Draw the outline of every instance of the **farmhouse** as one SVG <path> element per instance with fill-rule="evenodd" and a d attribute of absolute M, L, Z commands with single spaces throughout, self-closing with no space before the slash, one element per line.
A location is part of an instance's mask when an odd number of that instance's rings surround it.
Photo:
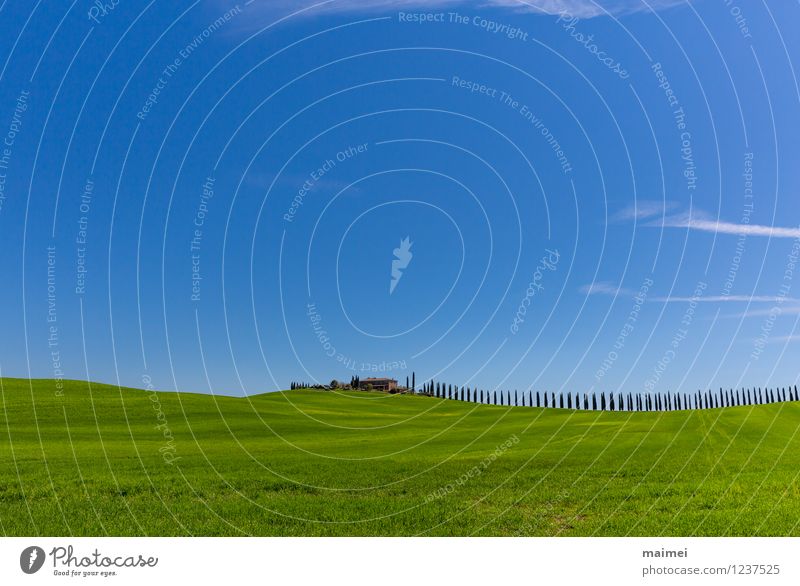
<path fill-rule="evenodd" d="M 396 390 L 398 386 L 397 384 L 397 380 L 388 378 L 367 378 L 360 381 L 361 388 L 365 388 L 369 384 L 374 390 L 385 391 L 389 391 Z"/>

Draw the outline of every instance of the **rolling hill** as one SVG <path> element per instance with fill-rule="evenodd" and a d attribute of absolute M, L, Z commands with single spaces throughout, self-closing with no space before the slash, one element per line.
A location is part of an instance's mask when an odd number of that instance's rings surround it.
<path fill-rule="evenodd" d="M 62 394 L 51 380 L 0 379 L 0 532 L 6 535 L 782 535 L 800 535 L 800 402 L 704 410 L 645 413 L 580 411 L 480 405 L 423 397 L 360 392 L 291 391 L 240 398 L 180 393 L 163 393 L 82 382 L 65 382 Z"/>

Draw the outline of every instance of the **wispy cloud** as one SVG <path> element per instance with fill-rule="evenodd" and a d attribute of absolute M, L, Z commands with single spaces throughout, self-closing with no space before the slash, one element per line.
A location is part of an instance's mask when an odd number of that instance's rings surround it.
<path fill-rule="evenodd" d="M 724 234 L 754 236 L 763 236 L 775 238 L 789 238 L 796 239 L 800 238 L 800 227 L 791 227 L 769 226 L 743 223 L 739 224 L 711 218 L 703 212 L 693 211 L 670 216 L 661 221 L 651 221 L 647 225 L 653 227 L 667 227 L 687 229 L 719 234 Z"/>
<path fill-rule="evenodd" d="M 582 294 L 591 295 L 626 296 L 624 297 L 633 296 L 637 293 L 613 283 L 604 281 L 600 281 L 582 286 L 579 290 Z"/>
<path fill-rule="evenodd" d="M 716 304 L 733 303 L 749 303 L 759 305 L 758 309 L 750 309 L 739 313 L 726 315 L 721 317 L 744 317 L 767 316 L 775 313 L 775 306 L 779 307 L 780 314 L 789 315 L 800 315 L 800 298 L 758 295 L 721 295 L 692 297 L 679 295 L 669 296 L 652 297 L 650 301 L 660 303 L 687 303 L 691 302 Z M 606 281 L 599 281 L 579 287 L 580 292 L 586 295 L 596 295 L 632 297 L 637 295 L 636 291 L 621 286 L 615 283 Z M 771 304 L 770 308 L 764 308 L 762 304 Z"/>
<path fill-rule="evenodd" d="M 666 303 L 677 302 L 688 302 L 692 301 L 708 303 L 742 302 L 759 303 L 800 303 L 798 299 L 773 296 L 725 295 L 718 296 L 696 297 L 674 296 L 653 298 L 653 301 Z"/>
<path fill-rule="evenodd" d="M 800 335 L 795 334 L 793 335 L 776 336 L 768 338 L 768 343 L 782 343 L 787 344 L 789 343 L 800 342 Z"/>
<path fill-rule="evenodd" d="M 612 217 L 612 221 L 620 222 L 649 219 L 656 217 L 663 217 L 669 212 L 675 210 L 678 206 L 677 202 L 665 200 L 661 201 L 657 200 L 638 200 L 633 204 L 619 211 Z"/>
<path fill-rule="evenodd" d="M 768 308 L 752 308 L 742 312 L 734 313 L 721 316 L 721 317 L 731 319 L 737 319 L 759 317 L 768 317 L 773 315 L 780 316 L 795 316 L 800 315 L 800 300 L 796 299 L 790 299 L 785 302 L 789 305 L 777 304 Z M 780 309 L 776 313 L 776 306 Z"/>
<path fill-rule="evenodd" d="M 565 13 L 578 18 L 590 18 L 608 14 L 619 15 L 656 10 L 660 10 L 685 3 L 685 0 L 591 0 L 478 0 L 397 0 L 257 0 L 251 6 L 272 12 L 279 11 L 285 14 L 311 7 L 305 14 L 313 14 L 323 12 L 354 12 L 422 9 L 426 11 L 462 7 L 468 7 L 473 9 L 490 8 L 499 8 L 522 12 L 556 15 Z"/>

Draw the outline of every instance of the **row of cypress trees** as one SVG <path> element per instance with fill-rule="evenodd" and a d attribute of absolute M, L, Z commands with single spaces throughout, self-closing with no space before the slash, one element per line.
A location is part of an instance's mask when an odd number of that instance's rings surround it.
<path fill-rule="evenodd" d="M 455 400 L 497 405 L 538 407 L 582 410 L 625 411 L 671 411 L 695 409 L 705 409 L 793 401 L 800 400 L 797 387 L 770 389 L 755 388 L 751 389 L 708 391 L 691 394 L 673 393 L 645 393 L 639 394 L 627 393 L 574 393 L 536 392 L 486 391 L 475 388 L 454 386 L 450 384 L 430 381 L 424 384 L 419 394 L 449 400 Z"/>

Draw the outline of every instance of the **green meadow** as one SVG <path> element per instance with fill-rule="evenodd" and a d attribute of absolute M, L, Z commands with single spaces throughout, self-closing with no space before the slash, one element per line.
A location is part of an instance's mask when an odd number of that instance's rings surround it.
<path fill-rule="evenodd" d="M 360 392 L 291 391 L 240 398 L 184 393 L 160 393 L 81 382 L 65 382 L 62 393 L 49 380 L 0 379 L 0 531 L 4 535 L 266 535 L 295 536 L 338 535 L 519 536 L 800 535 L 800 402 L 706 410 L 653 413 L 601 412 L 478 405 L 426 397 Z"/>

